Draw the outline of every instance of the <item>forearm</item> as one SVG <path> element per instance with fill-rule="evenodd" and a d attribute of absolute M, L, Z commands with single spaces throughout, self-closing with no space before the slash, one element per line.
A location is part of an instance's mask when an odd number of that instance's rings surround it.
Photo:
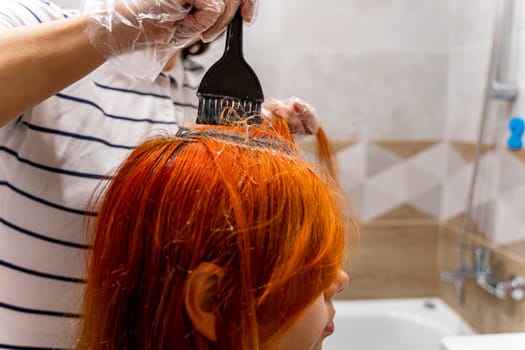
<path fill-rule="evenodd" d="M 85 17 L 50 22 L 36 25 L 0 30 L 0 126 L 4 125 L 18 116 L 25 111 L 90 73 L 104 62 L 104 58 L 100 55 L 90 43 L 84 31 L 84 21 L 89 20 Z"/>

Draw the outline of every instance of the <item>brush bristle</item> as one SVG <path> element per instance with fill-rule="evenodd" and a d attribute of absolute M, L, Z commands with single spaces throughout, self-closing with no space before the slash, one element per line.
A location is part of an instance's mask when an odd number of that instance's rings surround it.
<path fill-rule="evenodd" d="M 201 95 L 199 99 L 197 123 L 214 125 L 221 124 L 227 124 L 245 119 L 248 124 L 261 124 L 261 113 L 262 101 L 251 99 L 241 99 L 222 96 L 217 97 Z"/>

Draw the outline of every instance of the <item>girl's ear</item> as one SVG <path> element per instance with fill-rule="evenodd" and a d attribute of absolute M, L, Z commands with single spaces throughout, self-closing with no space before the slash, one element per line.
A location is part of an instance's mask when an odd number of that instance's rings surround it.
<path fill-rule="evenodd" d="M 184 304 L 186 312 L 195 329 L 205 337 L 212 341 L 217 341 L 216 322 L 217 293 L 220 281 L 224 274 L 223 268 L 212 263 L 200 263 L 194 270 L 189 273 L 184 286 Z"/>

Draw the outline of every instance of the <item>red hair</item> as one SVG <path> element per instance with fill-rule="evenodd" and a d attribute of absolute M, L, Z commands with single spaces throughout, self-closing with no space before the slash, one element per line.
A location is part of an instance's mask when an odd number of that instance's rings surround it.
<path fill-rule="evenodd" d="M 284 122 L 276 118 L 271 126 L 198 126 L 180 131 L 177 135 L 160 137 L 147 141 L 136 148 L 121 166 L 105 192 L 94 227 L 94 238 L 84 304 L 84 322 L 78 349 L 156 349 L 226 349 L 231 350 L 256 349 L 271 337 L 287 329 L 307 306 L 329 287 L 343 263 L 349 219 L 348 210 L 332 177 L 317 166 L 301 158 Z M 202 262 L 211 262 L 224 268 L 225 275 L 221 280 L 217 294 L 217 342 L 210 342 L 194 329 L 185 311 L 183 285 L 188 274 Z"/>

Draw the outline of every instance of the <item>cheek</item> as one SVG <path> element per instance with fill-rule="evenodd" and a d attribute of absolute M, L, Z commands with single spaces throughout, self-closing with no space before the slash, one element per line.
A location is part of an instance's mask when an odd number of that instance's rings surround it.
<path fill-rule="evenodd" d="M 320 345 L 323 339 L 323 333 L 325 328 L 331 319 L 329 308 L 326 305 L 323 294 L 314 301 L 311 306 L 307 308 L 293 326 L 274 340 L 272 344 L 268 344 L 262 348 L 268 350 L 307 350 L 320 349 Z"/>

